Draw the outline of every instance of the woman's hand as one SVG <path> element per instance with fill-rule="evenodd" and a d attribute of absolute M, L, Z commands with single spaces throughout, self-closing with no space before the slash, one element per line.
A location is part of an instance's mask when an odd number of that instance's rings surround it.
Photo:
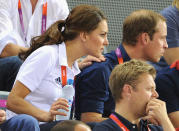
<path fill-rule="evenodd" d="M 67 114 L 63 112 L 58 111 L 58 109 L 62 109 L 68 112 L 69 111 L 69 107 L 68 102 L 67 100 L 63 98 L 59 98 L 58 100 L 53 103 L 50 109 L 49 114 L 49 120 L 55 120 L 56 115 L 59 115 L 66 116 Z"/>
<path fill-rule="evenodd" d="M 78 63 L 79 68 L 82 69 L 92 64 L 93 61 L 98 62 L 106 61 L 105 60 L 105 58 L 102 54 L 99 58 L 92 56 L 89 55 L 80 61 Z"/>

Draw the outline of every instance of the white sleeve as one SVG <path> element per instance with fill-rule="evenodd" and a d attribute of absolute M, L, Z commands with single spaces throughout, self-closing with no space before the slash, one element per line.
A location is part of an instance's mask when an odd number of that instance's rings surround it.
<path fill-rule="evenodd" d="M 69 10 L 68 5 L 66 0 L 51 0 L 53 7 L 53 9 L 55 9 L 56 16 L 58 17 L 57 20 L 63 19 L 62 20 L 66 19 L 69 13 Z"/>
<path fill-rule="evenodd" d="M 53 55 L 52 51 L 54 51 L 47 48 L 42 47 L 33 52 L 24 62 L 21 67 L 17 76 L 16 80 L 18 80 L 26 86 L 29 90 L 33 91 L 37 88 L 38 88 L 42 80 L 49 74 L 51 67 L 52 69 L 52 65 L 54 62 L 52 64 Z"/>
<path fill-rule="evenodd" d="M 0 0 L 0 55 L 3 49 L 9 41 L 10 42 L 15 42 L 13 38 L 9 35 L 11 31 L 12 32 L 13 30 L 13 26 L 11 18 L 12 10 L 14 9 L 12 5 L 15 3 L 14 0 Z"/>

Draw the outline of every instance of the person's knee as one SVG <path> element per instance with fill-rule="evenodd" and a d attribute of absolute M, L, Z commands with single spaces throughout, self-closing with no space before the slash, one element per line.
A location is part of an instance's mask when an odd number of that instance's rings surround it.
<path fill-rule="evenodd" d="M 23 62 L 22 61 L 19 57 L 15 56 L 11 56 L 13 57 L 8 57 L 8 60 L 6 66 L 7 64 L 5 75 L 4 73 L 4 78 L 6 75 L 5 84 L 5 89 L 3 90 L 7 91 L 11 91 L 13 85 L 18 72 L 20 67 L 21 66 Z"/>
<path fill-rule="evenodd" d="M 1 66 L 5 69 L 11 71 L 18 71 L 23 62 L 18 56 L 13 56 L 9 57 L 3 58 L 1 60 L 2 63 Z"/>
<path fill-rule="evenodd" d="M 27 124 L 30 125 L 28 124 L 36 125 L 37 124 L 38 126 L 38 122 L 37 119 L 36 119 L 33 117 L 29 115 L 23 114 L 22 115 L 18 115 L 16 118 L 17 122 L 21 122 L 25 124 L 25 125 Z"/>
<path fill-rule="evenodd" d="M 22 115 L 18 115 L 13 118 L 12 117 L 13 124 L 14 122 L 13 126 L 17 128 L 16 129 L 24 130 L 25 129 L 31 131 L 29 130 L 40 131 L 39 124 L 37 120 L 38 119 L 36 119 L 33 117 L 29 115 L 23 114 Z"/>
<path fill-rule="evenodd" d="M 19 69 L 23 62 L 22 61 L 18 56 L 12 56 L 11 58 L 10 56 L 11 65 L 12 63 L 13 67 L 17 69 L 18 68 Z"/>

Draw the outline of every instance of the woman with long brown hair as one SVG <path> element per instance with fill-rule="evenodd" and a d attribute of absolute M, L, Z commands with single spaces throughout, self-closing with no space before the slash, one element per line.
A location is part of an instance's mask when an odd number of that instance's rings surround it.
<path fill-rule="evenodd" d="M 40 36 L 33 38 L 31 42 L 31 46 L 29 50 L 20 54 L 20 57 L 25 60 L 19 71 L 17 76 L 15 82 L 14 86 L 8 97 L 7 108 L 15 113 L 20 114 L 26 114 L 34 117 L 40 122 L 49 122 L 55 120 L 55 115 L 61 115 L 63 116 L 67 114 L 58 111 L 58 109 L 62 109 L 68 111 L 68 101 L 62 97 L 62 88 L 66 85 L 73 83 L 74 76 L 78 74 L 80 71 L 76 60 L 81 57 L 87 55 L 95 56 L 96 57 L 100 57 L 103 50 L 104 50 L 104 46 L 108 45 L 107 34 L 108 31 L 107 20 L 106 18 L 100 10 L 94 6 L 88 5 L 79 5 L 72 10 L 66 20 L 60 20 L 53 24 L 45 33 Z M 9 118 L 10 117 L 16 117 L 11 111 Z"/>

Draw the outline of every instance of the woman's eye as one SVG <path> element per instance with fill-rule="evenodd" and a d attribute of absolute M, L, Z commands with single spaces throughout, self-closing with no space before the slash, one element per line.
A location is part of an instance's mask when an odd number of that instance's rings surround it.
<path fill-rule="evenodd" d="M 101 34 L 101 36 L 104 36 L 106 34 Z"/>

